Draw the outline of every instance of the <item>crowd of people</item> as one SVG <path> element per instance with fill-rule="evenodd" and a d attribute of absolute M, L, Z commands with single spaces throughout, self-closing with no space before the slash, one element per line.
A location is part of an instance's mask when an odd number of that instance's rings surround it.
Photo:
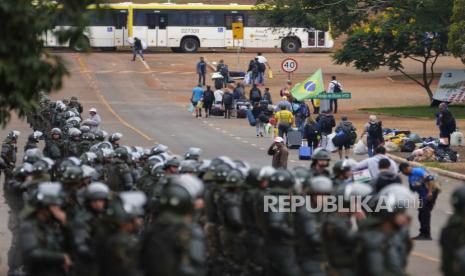
<path fill-rule="evenodd" d="M 412 197 L 411 191 L 401 184 L 396 167 L 384 154 L 382 147 L 376 149 L 376 155 L 364 164 L 352 164 L 349 159 L 337 161 L 330 172 L 331 154 L 324 149 L 315 149 L 310 168 L 300 167 L 289 169 L 282 167 L 251 168 L 246 162 L 225 157 L 203 160 L 199 148 L 190 148 L 183 157 L 169 154 L 166 146 L 160 144 L 149 149 L 124 145 L 123 136 L 118 133 L 108 134 L 101 129 L 101 120 L 93 107 L 87 120 L 81 121 L 83 109 L 76 99 L 53 102 L 44 97 L 38 109 L 28 115 L 31 131 L 21 161 L 17 159 L 17 143 L 20 138 L 20 132 L 11 130 L 2 145 L 0 165 L 5 175 L 4 194 L 10 209 L 8 226 L 12 233 L 12 243 L 8 255 L 9 275 L 51 276 L 56 275 L 278 275 L 406 275 L 407 258 L 413 245 L 409 234 L 410 220 L 405 202 Z M 441 239 L 444 250 L 443 270 L 451 275 L 463 275 L 465 260 L 462 222 L 465 215 L 465 188 L 461 187 L 452 195 L 455 212 L 445 229 Z M 341 196 L 343 206 L 351 206 L 352 197 L 373 197 L 369 204 L 374 204 L 383 197 L 388 197 L 390 209 L 372 213 L 362 209 L 313 212 L 301 205 L 294 212 L 276 211 L 264 212 L 264 204 L 290 195 L 308 196 L 310 206 L 326 201 L 332 195 Z M 410 188 L 426 199 L 436 199 L 439 189 L 427 172 L 401 163 L 400 170 L 409 177 Z M 352 166 L 368 166 L 377 176 L 370 184 L 353 182 Z M 435 201 L 431 202 L 419 215 L 426 221 Z M 423 225 L 418 239 L 426 239 L 429 230 Z"/>

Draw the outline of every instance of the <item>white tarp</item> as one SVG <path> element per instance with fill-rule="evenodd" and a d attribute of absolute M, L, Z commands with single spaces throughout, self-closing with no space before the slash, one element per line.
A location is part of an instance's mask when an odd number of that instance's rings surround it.
<path fill-rule="evenodd" d="M 445 70 L 442 74 L 438 87 L 434 96 L 433 97 L 435 100 L 443 102 L 460 103 L 465 103 L 465 70 Z"/>

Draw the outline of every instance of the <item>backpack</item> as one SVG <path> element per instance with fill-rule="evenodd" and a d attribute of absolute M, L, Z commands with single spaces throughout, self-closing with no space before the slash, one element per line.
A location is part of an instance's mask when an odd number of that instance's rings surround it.
<path fill-rule="evenodd" d="M 302 118 L 306 118 L 310 116 L 310 112 L 308 107 L 305 103 L 301 103 L 299 110 L 299 111 L 302 116 Z"/>
<path fill-rule="evenodd" d="M 380 138 L 379 136 L 381 129 L 381 127 L 379 123 L 370 123 L 368 129 L 368 133 L 371 138 Z"/>
<path fill-rule="evenodd" d="M 203 97 L 205 102 L 213 102 L 214 100 L 214 95 L 212 91 L 205 91 Z"/>
<path fill-rule="evenodd" d="M 259 99 L 261 98 L 260 93 L 258 90 L 259 89 L 254 89 L 253 91 L 252 89 L 251 98 L 252 99 Z"/>
<path fill-rule="evenodd" d="M 341 93 L 342 91 L 340 84 L 337 82 L 333 82 L 334 86 L 333 91 L 335 93 Z"/>
<path fill-rule="evenodd" d="M 229 74 L 229 70 L 227 65 L 225 63 L 220 69 L 220 71 L 221 75 L 226 76 Z"/>
<path fill-rule="evenodd" d="M 305 125 L 304 130 L 305 130 L 305 134 L 309 136 L 308 138 L 312 137 L 313 138 L 315 138 L 319 133 L 318 126 L 317 124 L 312 122 Z M 309 139 L 311 140 L 313 139 Z"/>
<path fill-rule="evenodd" d="M 233 100 L 232 94 L 228 93 L 225 93 L 223 96 L 223 100 L 224 104 L 232 104 Z"/>
<path fill-rule="evenodd" d="M 401 148 L 401 152 L 413 152 L 415 150 L 416 146 L 414 142 L 412 141 L 407 141 Z"/>

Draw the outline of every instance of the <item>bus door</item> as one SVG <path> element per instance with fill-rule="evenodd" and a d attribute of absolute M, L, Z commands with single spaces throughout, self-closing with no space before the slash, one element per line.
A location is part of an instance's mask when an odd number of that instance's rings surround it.
<path fill-rule="evenodd" d="M 235 23 L 240 22 L 244 23 L 244 15 L 233 11 L 232 14 L 225 15 L 225 25 L 226 29 L 224 33 L 225 33 L 225 47 L 230 47 L 243 46 L 243 40 L 238 41 L 240 40 L 233 41 L 232 23 Z"/>
<path fill-rule="evenodd" d="M 129 44 L 127 40 L 128 36 L 128 29 L 127 24 L 128 18 L 127 20 L 128 14 L 128 10 L 118 10 L 116 15 L 115 26 L 114 35 L 115 33 L 115 46 L 128 46 Z"/>
<path fill-rule="evenodd" d="M 168 15 L 166 14 L 157 14 L 157 24 L 158 22 L 157 31 L 157 46 L 162 47 L 167 47 L 168 45 L 168 35 L 167 31 L 168 23 Z"/>
<path fill-rule="evenodd" d="M 158 18 L 158 14 L 154 13 L 148 13 L 147 16 L 147 30 L 146 41 L 148 46 L 151 47 L 157 46 L 157 34 Z"/>

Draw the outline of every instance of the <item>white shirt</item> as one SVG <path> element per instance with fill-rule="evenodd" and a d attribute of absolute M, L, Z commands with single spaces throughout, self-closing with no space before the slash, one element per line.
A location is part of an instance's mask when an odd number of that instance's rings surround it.
<path fill-rule="evenodd" d="M 378 165 L 380 160 L 383 159 L 387 159 L 390 161 L 391 165 L 388 170 L 394 174 L 398 174 L 398 169 L 396 163 L 391 159 L 385 155 L 379 154 L 377 154 L 377 155 L 359 162 L 354 170 L 359 170 L 368 169 L 372 178 L 378 177 L 379 173 L 379 169 Z"/>
<path fill-rule="evenodd" d="M 338 84 L 342 92 L 343 88 L 342 90 L 342 84 L 336 80 L 334 80 L 330 82 L 328 88 L 327 93 L 334 93 L 334 88 L 336 84 Z"/>
<path fill-rule="evenodd" d="M 99 129 L 99 125 L 101 124 L 101 119 L 98 113 L 94 115 L 89 117 L 88 119 L 84 120 L 83 125 L 86 125 L 90 127 L 91 129 L 91 131 L 95 131 Z"/>
<path fill-rule="evenodd" d="M 222 90 L 218 89 L 219 90 L 214 91 L 215 102 L 222 102 L 223 98 L 223 96 L 224 92 Z"/>
<path fill-rule="evenodd" d="M 256 58 L 257 58 L 259 63 L 267 63 L 268 62 L 266 58 L 264 56 L 260 55 L 261 56 L 256 56 Z"/>

